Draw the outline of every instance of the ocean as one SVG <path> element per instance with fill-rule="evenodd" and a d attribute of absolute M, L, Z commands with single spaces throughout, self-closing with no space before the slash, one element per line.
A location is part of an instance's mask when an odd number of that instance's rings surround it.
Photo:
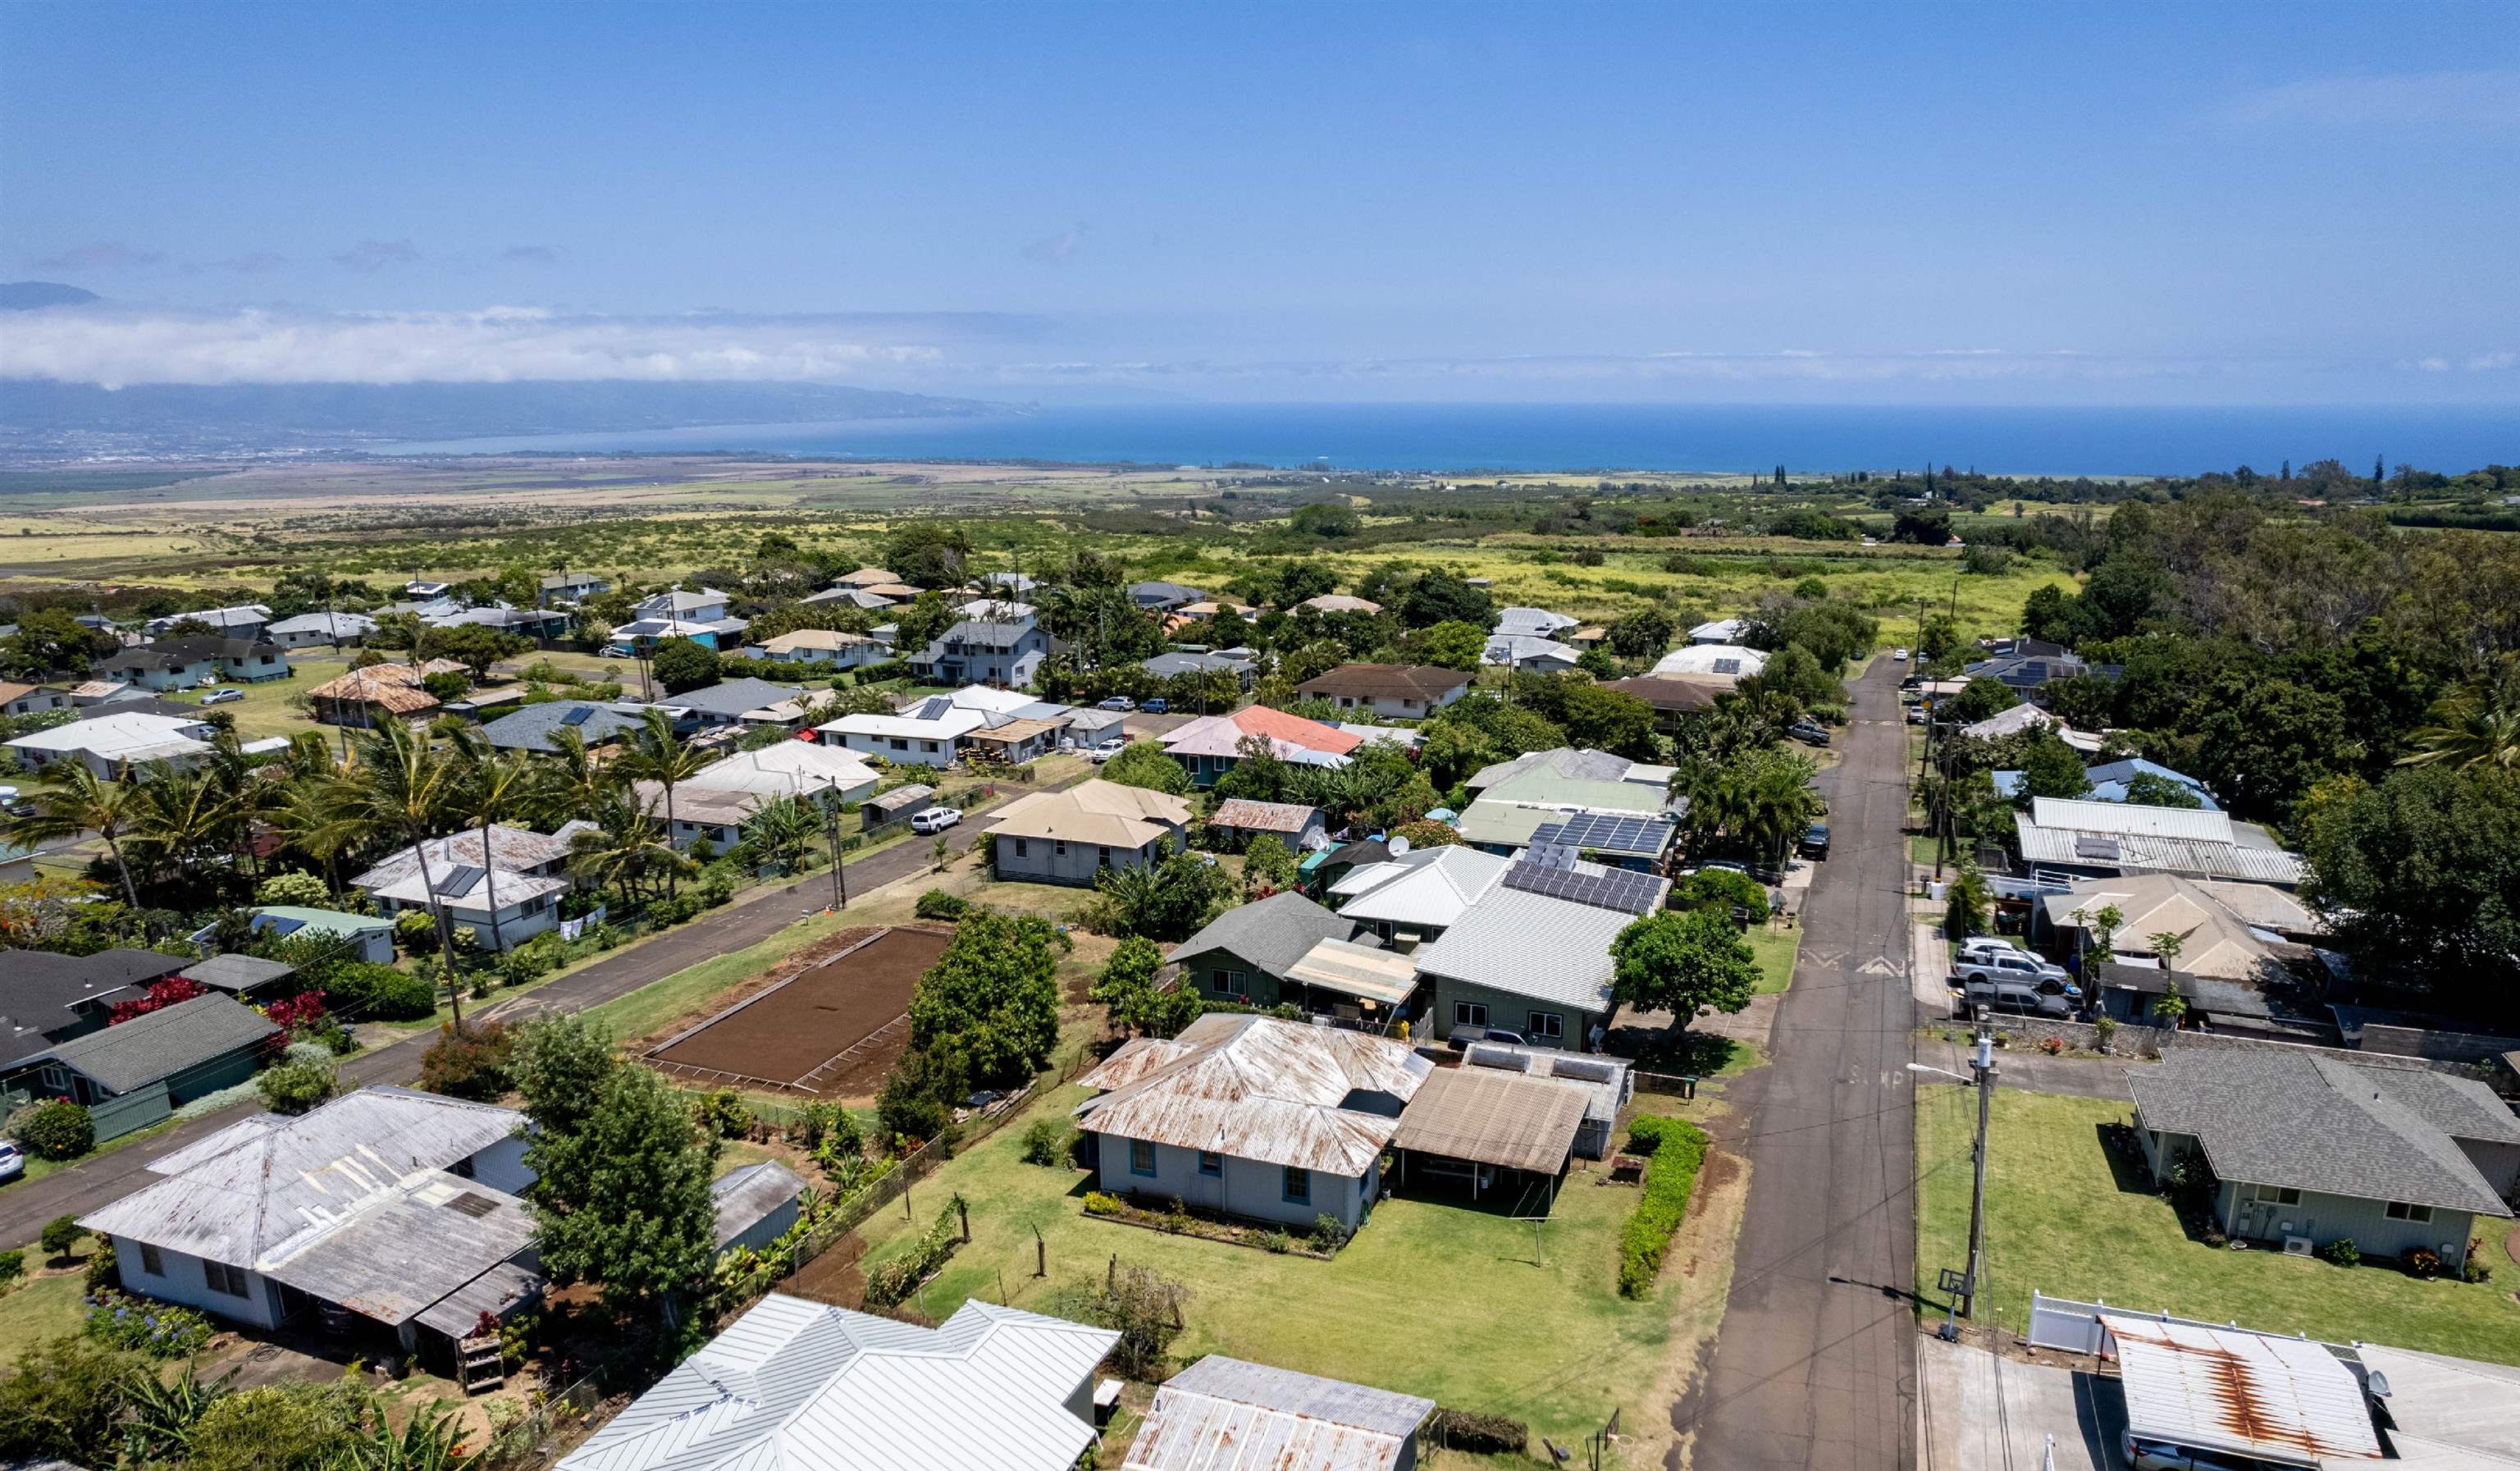
<path fill-rule="evenodd" d="M 2330 457 L 2364 474 L 2375 456 L 2452 474 L 2487 464 L 2520 463 L 2520 408 L 2339 407 L 2057 408 L 1780 406 L 1255 404 L 1052 408 L 985 416 L 742 425 L 413 442 L 369 447 L 375 455 L 423 456 L 518 453 L 749 452 L 807 458 L 1320 467 L 1341 469 L 1773 471 L 1779 465 L 1796 473 L 1916 468 L 1927 462 L 2011 474 L 2186 474 L 2246 465 L 2266 473 Z"/>

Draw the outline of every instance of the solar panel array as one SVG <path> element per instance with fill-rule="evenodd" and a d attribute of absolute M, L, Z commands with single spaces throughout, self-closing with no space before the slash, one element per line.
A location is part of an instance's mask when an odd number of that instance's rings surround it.
<path fill-rule="evenodd" d="M 1544 824 L 1532 834 L 1532 844 L 1557 844 L 1581 850 L 1642 856 L 1658 856 L 1669 843 L 1672 825 L 1656 818 L 1578 812 L 1556 822 Z"/>
<path fill-rule="evenodd" d="M 574 727 L 584 725 L 596 711 L 594 706 L 580 705 L 570 709 L 562 718 L 562 724 Z"/>
<path fill-rule="evenodd" d="M 482 879 L 484 870 L 480 866 L 457 865 L 440 876 L 432 891 L 440 895 L 463 896 Z"/>
<path fill-rule="evenodd" d="M 1719 675 L 1737 675 L 1741 672 L 1742 662 L 1738 657 L 1723 657 L 1713 661 L 1712 672 Z"/>
<path fill-rule="evenodd" d="M 1659 899 L 1659 881 L 1650 875 L 1616 869 L 1594 873 L 1550 869 L 1518 862 L 1508 869 L 1501 882 L 1508 888 L 1560 899 L 1592 907 L 1641 915 L 1652 911 Z"/>
<path fill-rule="evenodd" d="M 2078 858 L 2114 861 L 2122 857 L 2121 845 L 2115 837 L 2088 835 L 2078 835 L 2074 841 L 2074 851 Z"/>

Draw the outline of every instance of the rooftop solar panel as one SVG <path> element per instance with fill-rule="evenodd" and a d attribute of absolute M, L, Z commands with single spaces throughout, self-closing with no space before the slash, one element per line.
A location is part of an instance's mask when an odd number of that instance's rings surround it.
<path fill-rule="evenodd" d="M 1712 667 L 1714 673 L 1721 675 L 1738 675 L 1741 670 L 1741 660 L 1736 657 L 1727 657 L 1714 660 Z"/>
<path fill-rule="evenodd" d="M 2078 858 L 2104 860 L 2117 860 L 2123 855 L 2117 838 L 2104 836 L 2080 835 L 2074 839 L 2074 851 Z"/>
<path fill-rule="evenodd" d="M 1550 869 L 1518 862 L 1508 869 L 1502 880 L 1506 887 L 1594 907 L 1641 915 L 1651 910 L 1658 899 L 1659 883 L 1653 876 L 1621 870 L 1593 873 Z"/>
<path fill-rule="evenodd" d="M 460 896 L 468 893 L 483 877 L 483 868 L 471 865 L 456 865 L 441 875 L 433 886 L 433 892 L 442 895 Z"/>
<path fill-rule="evenodd" d="M 1672 827 L 1660 819 L 1609 814 L 1574 813 L 1557 822 L 1545 824 L 1536 829 L 1531 840 L 1534 845 L 1554 844 L 1589 851 L 1651 857 L 1662 853 L 1670 841 Z"/>
<path fill-rule="evenodd" d="M 562 724 L 568 726 L 579 726 L 585 724 L 595 712 L 593 706 L 577 706 L 566 712 L 562 718 Z"/>

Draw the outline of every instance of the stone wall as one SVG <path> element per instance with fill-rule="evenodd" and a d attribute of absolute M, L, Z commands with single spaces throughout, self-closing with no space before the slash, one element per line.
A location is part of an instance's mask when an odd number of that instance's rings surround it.
<path fill-rule="evenodd" d="M 2282 1049 L 2300 1051 L 2364 1066 L 2421 1069 L 2470 1076 L 2469 1065 L 2457 1060 L 2396 1055 L 2391 1053 L 2336 1048 L 2219 1034 L 2121 1024 L 2110 1041 L 2108 1050 L 2117 1056 L 2157 1057 L 2174 1048 L 2200 1050 Z M 2070 1050 L 2100 1051 L 2100 1030 L 2091 1024 L 1995 1013 L 1990 1020 L 1994 1030 L 2010 1038 L 2013 1046 L 2036 1046 L 2041 1039 L 2058 1037 Z M 1967 1023 L 1955 1021 L 1936 1025 L 1964 1030 Z"/>

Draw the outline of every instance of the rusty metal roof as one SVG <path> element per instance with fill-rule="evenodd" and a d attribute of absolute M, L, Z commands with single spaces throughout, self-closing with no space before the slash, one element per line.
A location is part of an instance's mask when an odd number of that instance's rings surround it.
<path fill-rule="evenodd" d="M 1587 1108 L 1587 1092 L 1577 1085 L 1485 1067 L 1463 1067 L 1435 1071 L 1404 1110 L 1393 1142 L 1402 1149 L 1552 1176 L 1565 1168 Z"/>
<path fill-rule="evenodd" d="M 1228 1468 L 1274 1471 L 1384 1471 L 1400 1465 L 1418 1429 L 1435 1408 L 1433 1401 L 1210 1354 L 1163 1385 L 1123 1462 L 1124 1471 L 1224 1471 Z"/>
<path fill-rule="evenodd" d="M 2100 1315 L 2121 1365 L 2131 1434 L 2136 1440 L 2161 1439 L 2198 1449 L 2232 1451 L 2279 1463 L 2316 1467 L 2359 1459 L 2381 1460 L 2383 1452 L 2358 1378 L 2343 1360 L 2318 1342 L 2106 1312 Z"/>
<path fill-rule="evenodd" d="M 1094 1132 L 1354 1178 L 1370 1169 L 1396 1129 L 1396 1117 L 1433 1068 L 1405 1044 L 1370 1035 L 1248 1014 L 1214 1013 L 1195 1021 L 1172 1042 L 1180 1052 L 1168 1062 L 1079 1106 L 1075 1112 L 1083 1128 Z"/>

